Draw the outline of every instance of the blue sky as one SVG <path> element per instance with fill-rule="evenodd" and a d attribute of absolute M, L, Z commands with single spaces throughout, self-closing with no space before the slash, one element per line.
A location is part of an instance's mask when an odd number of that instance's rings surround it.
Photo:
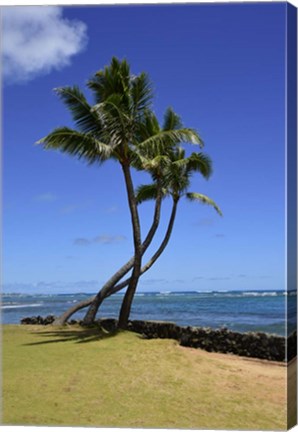
<path fill-rule="evenodd" d="M 154 5 L 141 6 L 45 7 L 4 9 L 3 70 L 3 245 L 3 292 L 48 292 L 95 291 L 133 254 L 130 221 L 121 171 L 115 163 L 108 162 L 99 167 L 88 167 L 82 162 L 53 151 L 45 151 L 34 143 L 57 126 L 72 125 L 70 115 L 52 91 L 54 87 L 77 84 L 84 89 L 86 81 L 94 72 L 110 62 L 112 56 L 128 59 L 133 73 L 148 72 L 155 88 L 154 109 L 160 120 L 168 105 L 181 115 L 185 126 L 197 128 L 205 142 L 205 151 L 213 160 L 214 174 L 207 182 L 198 176 L 193 178 L 191 190 L 213 197 L 225 215 L 221 219 L 211 207 L 185 202 L 180 203 L 174 231 L 168 248 L 152 269 L 142 278 L 139 289 L 148 291 L 257 289 L 285 289 L 285 96 L 285 3 L 246 4 Z M 155 250 L 163 236 L 170 210 L 170 202 L 164 201 L 159 231 L 146 260 Z M 153 209 L 152 203 L 146 203 L 140 208 L 143 236 L 150 225 Z M 135 184 L 146 181 L 146 176 L 134 175 Z"/>

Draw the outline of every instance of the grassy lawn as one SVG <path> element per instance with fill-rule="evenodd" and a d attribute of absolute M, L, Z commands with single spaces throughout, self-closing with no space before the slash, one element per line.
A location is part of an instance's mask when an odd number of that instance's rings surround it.
<path fill-rule="evenodd" d="M 101 335 L 97 329 L 88 330 L 75 327 L 59 329 L 53 327 L 5 325 L 3 329 L 3 414 L 2 425 L 35 425 L 119 427 L 238 429 L 280 430 L 286 428 L 286 367 L 282 364 L 247 359 L 235 356 L 212 353 L 181 347 L 174 340 L 144 340 L 137 334 L 122 332 L 114 336 Z"/>

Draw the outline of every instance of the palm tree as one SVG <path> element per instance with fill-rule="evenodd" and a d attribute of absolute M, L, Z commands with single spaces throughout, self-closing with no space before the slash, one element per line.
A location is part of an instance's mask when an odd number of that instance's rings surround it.
<path fill-rule="evenodd" d="M 187 192 L 190 182 L 192 174 L 197 171 L 201 173 L 205 178 L 209 178 L 212 172 L 211 161 L 207 156 L 202 153 L 193 153 L 186 159 L 184 149 L 178 147 L 170 150 L 167 156 L 162 159 L 168 162 L 163 165 L 162 178 L 162 191 L 163 197 L 170 195 L 173 201 L 173 205 L 168 227 L 165 237 L 157 251 L 141 270 L 141 274 L 145 273 L 153 265 L 163 252 L 169 241 L 172 231 L 176 214 L 178 202 L 183 196 L 192 201 L 196 201 L 213 206 L 217 213 L 222 215 L 221 211 L 214 201 L 205 195 L 199 193 Z M 140 186 L 137 191 L 137 198 L 138 204 L 149 199 L 156 198 L 158 189 L 156 182 L 152 184 Z M 129 283 L 128 279 L 104 292 L 101 291 L 98 295 L 99 300 L 98 307 L 105 298 L 122 289 Z"/>
<path fill-rule="evenodd" d="M 171 150 L 163 160 L 164 162 L 162 172 L 163 176 L 162 189 L 162 197 L 171 196 L 173 203 L 170 217 L 167 229 L 164 237 L 158 249 L 145 265 L 141 269 L 141 275 L 148 271 L 161 255 L 164 251 L 170 239 L 172 232 L 176 215 L 178 203 L 181 198 L 184 197 L 191 201 L 195 201 L 212 206 L 220 216 L 222 215 L 221 210 L 214 201 L 205 195 L 198 193 L 188 192 L 188 189 L 192 175 L 196 172 L 201 173 L 204 178 L 208 179 L 212 172 L 212 167 L 211 160 L 204 153 L 192 153 L 189 157 L 185 158 L 185 151 L 181 148 L 176 148 Z M 138 204 L 157 197 L 158 190 L 157 183 L 139 186 L 136 193 L 136 197 Z M 127 286 L 130 281 L 130 277 L 122 282 L 110 287 L 107 289 L 101 289 L 97 296 L 97 311 L 104 299 L 118 292 Z M 72 315 L 76 312 L 88 306 L 94 301 L 95 297 L 93 296 L 73 306 L 61 316 L 60 323 L 64 323 Z M 156 175 L 153 169 L 151 172 L 153 177 Z"/>
<path fill-rule="evenodd" d="M 120 61 L 114 57 L 110 65 L 99 71 L 86 83 L 88 87 L 92 92 L 96 102 L 93 106 L 89 104 L 85 96 L 77 86 L 56 89 L 57 93 L 70 111 L 77 128 L 59 127 L 38 142 L 46 149 L 56 149 L 81 159 L 86 160 L 88 164 L 101 163 L 108 159 L 112 158 L 118 161 L 121 167 L 124 177 L 132 225 L 134 249 L 134 263 L 132 275 L 128 289 L 128 297 L 135 291 L 140 273 L 142 256 L 142 248 L 140 223 L 131 172 L 131 167 L 134 153 L 140 144 L 143 148 L 150 147 L 154 148 L 162 146 L 170 142 L 174 144 L 179 140 L 201 144 L 201 140 L 196 131 L 189 129 L 183 129 L 160 131 L 140 142 L 146 123 L 146 117 L 151 108 L 152 95 L 152 86 L 147 75 L 143 73 L 136 76 L 130 73 L 130 68 L 126 60 Z M 127 265 L 113 276 L 113 285 L 117 283 L 127 271 Z M 91 306 L 85 322 L 92 318 L 93 312 Z M 95 301 L 93 308 L 97 306 Z"/>
<path fill-rule="evenodd" d="M 157 119 L 152 111 L 146 110 L 142 119 L 135 128 L 135 132 L 136 144 L 131 155 L 130 163 L 136 170 L 145 170 L 151 174 L 156 183 L 156 207 L 155 216 L 155 220 L 146 238 L 137 252 L 135 248 L 135 255 L 113 276 L 106 283 L 94 298 L 84 319 L 84 323 L 88 325 L 94 322 L 99 306 L 110 290 L 127 272 L 133 268 L 132 275 L 129 280 L 128 288 L 123 301 L 119 318 L 118 327 L 125 328 L 127 324 L 133 298 L 137 287 L 137 283 L 141 273 L 141 259 L 151 242 L 158 226 L 162 193 L 162 182 L 163 174 L 162 167 L 169 151 L 182 142 L 186 141 L 198 144 L 202 146 L 203 142 L 197 133 L 192 129 L 183 127 L 179 117 L 171 108 L 167 108 L 164 118 L 163 127 L 161 128 Z"/>
<path fill-rule="evenodd" d="M 173 196 L 175 210 L 181 193 L 186 189 L 189 183 L 190 172 L 198 170 L 207 178 L 211 172 L 211 163 L 210 159 L 202 154 L 193 153 L 185 165 L 185 153 L 183 149 L 177 145 L 182 141 L 180 139 L 172 140 L 165 140 L 163 143 L 155 142 L 148 146 L 149 137 L 139 144 L 137 150 L 134 154 L 134 161 L 138 160 L 142 166 L 150 173 L 155 183 L 142 189 L 139 189 L 139 196 L 142 191 L 147 196 L 156 198 L 160 188 L 163 195 L 170 194 Z M 136 283 L 131 288 L 131 280 L 133 279 L 135 268 L 134 269 L 130 281 L 121 306 L 118 322 L 118 328 L 126 328 L 128 321 L 134 296 L 136 289 Z M 180 118 L 170 108 L 166 114 L 165 119 L 164 132 L 170 132 L 172 127 L 183 127 Z M 150 124 L 154 124 L 158 131 L 158 121 L 154 114 L 150 112 L 145 118 L 145 126 L 147 124 L 146 120 L 150 120 Z M 138 279 L 141 274 L 141 267 L 138 267 Z M 145 132 L 149 129 L 145 127 Z M 187 175 L 183 173 L 187 171 Z"/>
<path fill-rule="evenodd" d="M 163 166 L 162 189 L 162 194 L 164 197 L 168 195 L 172 197 L 173 203 L 171 215 L 165 237 L 155 254 L 141 270 L 141 274 L 147 271 L 156 261 L 162 253 L 167 245 L 171 236 L 179 200 L 184 196 L 191 201 L 195 201 L 213 206 L 213 207 L 219 215 L 223 214 L 215 202 L 207 196 L 200 193 L 188 192 L 188 188 L 190 184 L 191 177 L 194 172 L 200 172 L 206 179 L 210 176 L 212 171 L 211 166 L 211 161 L 207 156 L 202 153 L 192 153 L 189 157 L 185 158 L 185 150 L 180 147 L 171 148 L 170 152 L 164 160 L 168 162 Z M 137 192 L 137 201 L 140 203 L 149 199 L 156 198 L 158 189 L 156 182 L 152 184 L 140 186 Z M 127 280 L 112 289 L 111 294 L 120 290 L 129 281 Z M 120 320 L 123 312 L 123 303 L 118 320 Z"/>

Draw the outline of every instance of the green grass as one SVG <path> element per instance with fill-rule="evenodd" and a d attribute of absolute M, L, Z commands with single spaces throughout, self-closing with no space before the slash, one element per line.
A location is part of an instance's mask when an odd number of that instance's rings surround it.
<path fill-rule="evenodd" d="M 3 425 L 34 425 L 123 427 L 233 429 L 267 429 L 274 430 L 286 428 L 286 368 L 280 364 L 252 360 L 180 347 L 174 340 L 146 340 L 134 333 L 122 332 L 114 336 L 101 335 L 97 329 L 88 330 L 73 326 L 59 329 L 53 327 L 4 325 L 3 330 Z"/>

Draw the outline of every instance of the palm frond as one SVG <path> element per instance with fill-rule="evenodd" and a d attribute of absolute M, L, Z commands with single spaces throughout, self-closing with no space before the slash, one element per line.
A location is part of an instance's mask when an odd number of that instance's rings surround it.
<path fill-rule="evenodd" d="M 87 132 L 99 133 L 101 129 L 102 125 L 100 120 L 87 101 L 84 95 L 81 91 L 77 86 L 70 87 L 66 86 L 67 87 L 56 88 L 54 90 L 70 111 L 72 115 L 74 121 L 80 131 L 82 132 L 89 133 Z"/>
<path fill-rule="evenodd" d="M 198 201 L 204 204 L 211 205 L 221 217 L 222 215 L 222 213 L 220 209 L 214 201 L 207 196 L 199 193 L 189 192 L 187 194 L 186 192 L 186 197 L 191 201 Z"/>
<path fill-rule="evenodd" d="M 155 171 L 159 168 L 161 170 L 162 170 L 168 166 L 171 161 L 168 155 L 166 153 L 165 155 L 161 154 L 162 155 L 158 155 L 150 159 L 150 165 L 151 169 Z"/>
<path fill-rule="evenodd" d="M 155 114 L 151 111 L 147 109 L 146 109 L 143 114 L 142 119 L 136 124 L 134 141 L 133 142 L 135 146 L 149 138 L 156 135 L 160 132 L 160 128 L 158 120 Z M 143 151 L 145 150 L 144 148 Z"/>
<path fill-rule="evenodd" d="M 145 150 L 148 148 L 156 154 L 165 152 L 166 148 L 182 143 L 201 144 L 201 139 L 195 130 L 187 128 L 173 130 L 165 131 L 161 131 L 154 135 L 146 139 L 142 142 L 137 145 L 140 150 Z"/>
<path fill-rule="evenodd" d="M 131 82 L 131 87 L 130 92 L 132 103 L 132 112 L 133 118 L 137 118 L 143 116 L 145 111 L 147 111 L 150 107 L 153 96 L 152 85 L 147 74 L 142 72 L 140 75 L 132 77 Z"/>
<path fill-rule="evenodd" d="M 177 165 L 177 167 L 180 163 L 186 166 L 187 162 L 187 160 L 185 157 L 185 150 L 183 147 L 179 146 L 175 146 L 174 148 L 170 149 L 169 154 L 172 163 L 176 163 Z"/>
<path fill-rule="evenodd" d="M 186 173 L 185 165 L 173 162 L 164 170 L 163 180 L 163 184 L 170 190 L 173 195 L 178 196 L 182 196 L 183 194 L 188 188 L 190 184 L 190 176 Z"/>
<path fill-rule="evenodd" d="M 187 163 L 187 168 L 189 172 L 195 171 L 199 172 L 207 179 L 211 176 L 212 172 L 212 162 L 209 156 L 201 152 L 202 153 L 196 153 L 194 152 L 186 159 Z"/>
<path fill-rule="evenodd" d="M 164 117 L 163 128 L 162 128 L 164 131 L 176 129 L 180 129 L 183 127 L 181 119 L 174 111 L 170 106 L 166 111 Z"/>
<path fill-rule="evenodd" d="M 156 199 L 157 197 L 158 187 L 156 183 L 151 183 L 153 184 L 144 185 L 140 185 L 136 190 L 136 194 L 135 192 L 137 204 L 140 204 L 145 201 L 152 200 Z M 164 195 L 165 191 L 163 191 Z"/>
<path fill-rule="evenodd" d="M 130 70 L 129 65 L 126 60 L 121 61 L 114 57 L 113 57 L 110 66 L 105 66 L 103 70 L 96 72 L 92 78 L 87 81 L 87 86 L 93 91 L 96 103 L 100 103 L 105 101 L 108 97 L 115 93 L 123 95 L 123 98 L 127 97 L 128 87 L 129 89 L 130 74 Z"/>
<path fill-rule="evenodd" d="M 119 145 L 124 142 L 128 142 L 129 140 L 131 130 L 130 125 L 130 117 L 123 108 L 122 103 L 122 99 L 121 95 L 117 94 L 113 94 L 108 97 L 106 101 L 95 105 L 92 110 L 96 111 L 97 115 L 101 121 L 103 126 L 102 131 L 102 136 L 103 140 L 111 143 L 114 147 Z"/>
<path fill-rule="evenodd" d="M 83 158 L 89 163 L 102 162 L 111 157 L 113 151 L 112 147 L 94 138 L 92 134 L 81 133 L 75 130 L 66 127 L 62 127 L 56 129 L 45 137 L 38 141 L 37 144 L 42 144 L 45 149 L 57 149 L 61 151 L 77 157 L 80 159 Z"/>
<path fill-rule="evenodd" d="M 154 180 L 164 174 L 164 168 L 169 165 L 170 161 L 169 157 L 166 155 L 158 155 L 154 157 L 146 157 L 138 152 L 134 151 L 135 152 L 131 152 L 131 156 L 130 160 L 133 167 L 138 170 L 143 170 L 148 171 L 151 175 Z"/>

